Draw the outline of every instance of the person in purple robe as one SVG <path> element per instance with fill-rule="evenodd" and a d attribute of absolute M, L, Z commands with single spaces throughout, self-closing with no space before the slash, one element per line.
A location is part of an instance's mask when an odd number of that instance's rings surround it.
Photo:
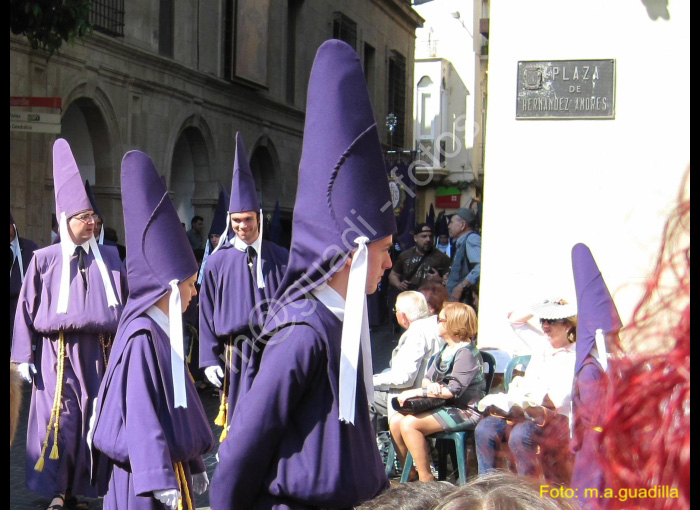
<path fill-rule="evenodd" d="M 28 268 L 32 257 L 38 246 L 32 241 L 28 239 L 20 237 L 11 212 L 10 210 L 10 348 L 12 344 L 15 314 L 20 291 Z"/>
<path fill-rule="evenodd" d="M 223 427 L 221 441 L 226 437 L 231 416 L 238 400 L 251 386 L 262 352 L 262 343 L 254 343 L 260 331 L 268 304 L 278 287 L 286 268 L 288 256 L 287 250 L 263 238 L 261 230 L 263 216 L 241 135 L 236 133 L 236 151 L 227 221 L 218 245 L 209 256 L 203 270 L 199 305 L 200 315 L 199 325 L 200 367 L 204 368 L 207 378 L 215 387 L 222 388 L 220 408 L 215 424 Z"/>
<path fill-rule="evenodd" d="M 94 481 L 98 487 L 107 486 L 103 509 L 137 510 L 174 509 L 194 510 L 194 494 L 205 492 L 208 482 L 202 455 L 213 448 L 214 440 L 202 405 L 187 369 L 183 344 L 182 314 L 196 293 L 197 263 L 165 187 L 148 156 L 138 151 L 126 153 L 122 163 L 121 181 L 127 249 L 127 277 L 130 284 L 130 296 L 119 324 L 108 368 L 101 386 L 96 408 L 93 442 L 95 453 Z"/>
<path fill-rule="evenodd" d="M 591 496 L 592 491 L 586 489 L 597 489 L 600 496 L 604 493 L 604 470 L 601 462 L 600 427 L 601 419 L 599 414 L 605 389 L 602 385 L 607 365 L 607 345 L 614 345 L 617 341 L 617 336 L 622 324 L 614 303 L 592 254 L 586 245 L 579 243 L 572 248 L 572 264 L 577 297 L 578 313 L 575 372 L 572 395 L 573 422 L 571 448 L 575 455 L 570 487 L 575 490 L 579 502 L 587 508 L 595 509 L 601 507 L 603 500 Z"/>
<path fill-rule="evenodd" d="M 270 307 L 260 342 L 266 344 L 258 371 L 249 391 L 240 398 L 233 414 L 229 435 L 219 448 L 219 464 L 212 480 L 210 503 L 212 510 L 266 509 L 348 508 L 370 499 L 389 487 L 368 413 L 368 398 L 373 397 L 372 370 L 366 295 L 375 292 L 385 270 L 391 267 L 390 248 L 396 227 L 379 138 L 359 58 L 352 48 L 337 39 L 325 42 L 317 52 L 309 83 L 305 129 L 293 223 L 293 234 L 288 269 Z"/>
<path fill-rule="evenodd" d="M 26 483 L 29 490 L 53 497 L 50 508 L 62 508 L 68 497 L 79 495 L 94 497 L 100 493 L 90 485 L 90 454 L 87 440 L 95 401 L 108 359 L 110 346 L 116 331 L 126 293 L 126 280 L 116 248 L 98 245 L 94 237 L 95 216 L 83 186 L 79 171 L 67 142 L 59 138 L 53 146 L 53 168 L 57 214 L 61 236 L 61 242 L 36 251 L 27 270 L 20 294 L 15 319 L 11 361 L 17 363 L 20 374 L 28 381 L 33 383 L 26 442 Z"/>

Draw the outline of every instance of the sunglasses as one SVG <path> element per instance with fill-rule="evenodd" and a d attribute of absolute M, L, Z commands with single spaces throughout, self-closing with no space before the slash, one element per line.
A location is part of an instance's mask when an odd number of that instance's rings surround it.
<path fill-rule="evenodd" d="M 565 319 L 540 319 L 540 324 L 545 324 L 551 325 L 563 323 L 565 322 Z"/>

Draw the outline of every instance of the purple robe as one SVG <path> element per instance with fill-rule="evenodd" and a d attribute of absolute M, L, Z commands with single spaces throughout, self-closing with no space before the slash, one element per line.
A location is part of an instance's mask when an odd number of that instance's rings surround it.
<path fill-rule="evenodd" d="M 583 362 L 580 370 L 574 380 L 572 395 L 572 405 L 574 414 L 572 448 L 575 454 L 575 458 L 570 486 L 578 493 L 578 501 L 586 508 L 599 509 L 602 499 L 586 497 L 586 489 L 593 488 L 598 489 L 598 493 L 602 495 L 604 491 L 604 474 L 599 452 L 600 444 L 600 433 L 594 429 L 598 423 L 595 417 L 601 403 L 600 396 L 604 394 L 600 387 L 604 373 L 599 363 L 592 355 L 588 355 Z"/>
<path fill-rule="evenodd" d="M 201 455 L 213 449 L 214 440 L 203 408 L 193 382 L 186 377 L 187 408 L 174 408 L 170 343 L 168 336 L 150 317 L 143 315 L 121 326 L 113 357 L 100 394 L 100 404 L 95 425 L 94 446 L 108 458 L 101 457 L 99 463 L 106 461 L 111 469 L 108 490 L 104 500 L 104 509 L 161 509 L 166 508 L 152 496 L 152 491 L 179 487 L 173 465 L 177 462 L 182 463 L 191 497 L 194 502 L 194 494 L 191 489 L 191 475 L 204 472 L 205 468 Z M 105 484 L 105 471 L 101 471 L 102 477 L 97 480 L 99 485 Z"/>
<path fill-rule="evenodd" d="M 338 388 L 342 323 L 323 305 L 315 299 L 301 299 L 281 309 L 280 313 L 288 313 L 290 318 L 276 333 L 265 348 L 258 373 L 249 392 L 241 398 L 235 411 L 228 438 L 220 445 L 219 464 L 213 478 L 210 493 L 210 505 L 213 510 L 237 510 L 327 508 L 348 508 L 374 497 L 387 488 L 388 484 L 370 421 L 361 365 L 358 371 L 355 425 L 339 422 Z"/>
<path fill-rule="evenodd" d="M 262 326 L 269 301 L 274 296 L 286 268 L 288 254 L 287 250 L 268 241 L 262 241 L 262 270 L 266 288 L 259 289 L 253 280 L 248 266 L 246 253 L 234 248 L 230 243 L 209 257 L 204 272 L 199 299 L 200 319 L 199 323 L 200 367 L 223 365 L 225 344 L 232 336 L 234 341 L 233 364 L 229 367 L 228 416 L 229 422 L 238 399 L 249 390 L 258 367 L 263 345 L 259 342 L 254 349 L 253 343 Z"/>
<path fill-rule="evenodd" d="M 14 322 L 17 304 L 22 284 L 19 265 L 16 258 L 10 273 L 10 344 L 12 345 Z M 31 240 L 19 237 L 18 240 L 22 258 L 22 263 L 25 276 L 34 252 L 38 249 L 37 245 Z"/>
<path fill-rule="evenodd" d="M 61 274 L 61 245 L 53 245 L 36 251 L 26 274 L 20 295 L 16 315 L 11 360 L 17 363 L 34 363 L 38 369 L 33 384 L 27 431 L 26 458 L 26 483 L 29 490 L 49 496 L 70 490 L 72 494 L 95 497 L 99 494 L 90 484 L 90 456 L 87 438 L 94 404 L 104 372 L 107 349 L 103 349 L 100 339 L 101 334 L 114 336 L 123 306 L 108 307 L 101 276 L 92 251 L 85 258 L 88 287 L 86 291 L 77 269 L 77 256 L 72 256 L 70 267 L 70 297 L 66 314 L 57 314 L 56 310 Z M 66 350 L 58 443 L 59 459 L 49 460 L 50 447 L 53 443 L 53 431 L 49 438 L 49 447 L 44 456 L 45 464 L 42 472 L 35 471 L 34 467 L 40 455 L 53 403 L 56 386 L 57 341 L 59 330 L 63 330 Z M 124 303 L 126 278 L 116 249 L 101 247 L 101 253 L 113 287 L 120 301 Z"/>

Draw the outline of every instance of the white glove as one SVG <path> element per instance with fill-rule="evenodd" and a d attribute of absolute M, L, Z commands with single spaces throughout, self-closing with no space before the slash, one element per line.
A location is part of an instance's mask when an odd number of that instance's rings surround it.
<path fill-rule="evenodd" d="M 192 488 L 196 495 L 200 495 L 204 493 L 207 489 L 209 484 L 209 480 L 206 472 L 202 472 L 204 473 L 200 473 L 192 475 Z"/>
<path fill-rule="evenodd" d="M 178 502 L 180 495 L 178 489 L 168 489 L 164 490 L 157 490 L 152 492 L 155 498 L 167 507 L 171 508 L 173 510 L 177 509 Z"/>
<path fill-rule="evenodd" d="M 211 366 L 206 368 L 205 369 L 205 374 L 207 378 L 215 387 L 220 388 L 222 387 L 222 382 L 224 375 L 223 370 L 218 366 Z"/>
<path fill-rule="evenodd" d="M 17 367 L 18 372 L 23 379 L 27 382 L 31 384 L 33 380 L 33 377 L 37 372 L 35 365 L 30 363 L 20 363 Z"/>

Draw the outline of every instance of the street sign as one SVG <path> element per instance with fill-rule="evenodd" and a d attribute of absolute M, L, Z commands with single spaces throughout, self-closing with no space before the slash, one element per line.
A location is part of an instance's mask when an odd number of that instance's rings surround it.
<path fill-rule="evenodd" d="M 62 99 L 54 97 L 26 97 L 16 96 L 14 97 L 10 97 L 10 107 L 39 107 L 61 109 L 62 105 Z"/>
<path fill-rule="evenodd" d="M 14 112 L 10 111 L 10 122 L 24 122 L 22 123 L 30 122 L 32 123 L 37 122 L 49 124 L 61 124 L 61 114 L 54 114 L 38 113 L 19 111 L 21 112 Z"/>
<path fill-rule="evenodd" d="M 33 133 L 38 133 L 61 134 L 61 124 L 54 124 L 35 122 L 17 122 L 10 120 L 10 131 Z"/>

